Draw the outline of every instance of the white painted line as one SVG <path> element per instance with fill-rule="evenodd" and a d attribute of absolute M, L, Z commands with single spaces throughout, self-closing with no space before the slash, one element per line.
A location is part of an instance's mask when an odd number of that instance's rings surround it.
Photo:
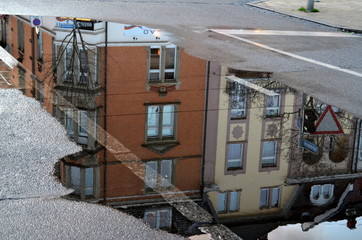
<path fill-rule="evenodd" d="M 235 76 L 226 76 L 226 78 L 232 81 L 234 81 L 246 86 L 260 92 L 269 96 L 275 96 L 279 95 L 279 94 L 262 87 L 253 83 L 247 81 L 243 79 L 239 78 Z"/>
<path fill-rule="evenodd" d="M 345 37 L 350 38 L 348 37 L 356 38 L 354 37 L 359 37 L 361 36 L 350 34 L 351 33 L 330 32 L 321 32 L 299 31 L 289 31 L 267 30 L 253 30 L 231 29 L 210 29 L 213 31 L 218 32 L 222 32 L 227 34 L 240 35 L 267 35 L 288 36 L 306 36 L 327 37 Z"/>
<path fill-rule="evenodd" d="M 259 47 L 268 50 L 284 55 L 288 56 L 304 61 L 318 65 L 338 71 L 344 72 L 355 76 L 362 77 L 362 73 L 357 72 L 353 71 L 326 63 L 321 62 L 316 60 L 304 57 L 288 52 L 274 48 L 270 47 L 266 45 L 262 44 L 243 38 L 227 33 L 227 31 L 221 30 L 209 29 L 209 30 L 219 34 L 233 38 Z"/>

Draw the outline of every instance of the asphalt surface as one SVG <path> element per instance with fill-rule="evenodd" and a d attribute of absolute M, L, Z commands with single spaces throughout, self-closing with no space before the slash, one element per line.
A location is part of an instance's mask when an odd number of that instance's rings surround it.
<path fill-rule="evenodd" d="M 275 79 L 299 90 L 312 95 L 323 101 L 345 110 L 357 116 L 362 117 L 362 99 L 360 95 L 362 88 L 362 58 L 362 37 L 350 37 L 351 33 L 346 33 L 345 37 L 313 36 L 303 36 L 243 34 L 228 36 L 209 30 L 213 29 L 272 30 L 306 32 L 341 32 L 337 28 L 324 25 L 248 5 L 249 1 L 215 0 L 201 0 L 187 1 L 173 0 L 155 1 L 151 0 L 127 1 L 114 1 L 101 0 L 83 1 L 65 0 L 60 2 L 45 0 L 1 0 L 0 5 L 0 11 L 5 14 L 82 17 L 131 24 L 138 24 L 160 29 L 169 32 L 172 40 L 177 44 L 183 47 L 189 54 L 209 60 L 215 61 L 228 66 L 244 70 L 273 72 Z M 361 14 L 358 10 L 355 14 Z"/>

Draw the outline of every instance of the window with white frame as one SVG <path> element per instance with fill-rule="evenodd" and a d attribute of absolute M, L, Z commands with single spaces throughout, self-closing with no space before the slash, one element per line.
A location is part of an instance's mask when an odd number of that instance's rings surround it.
<path fill-rule="evenodd" d="M 18 45 L 18 49 L 20 52 L 24 52 L 24 24 L 21 20 L 17 20 L 17 29 Z"/>
<path fill-rule="evenodd" d="M 227 144 L 227 170 L 233 170 L 242 169 L 243 165 L 243 146 L 245 146 L 241 143 L 229 143 L 231 144 Z"/>
<path fill-rule="evenodd" d="M 176 104 L 167 104 L 165 105 L 153 105 L 147 106 L 147 119 L 146 134 L 147 140 L 166 140 L 175 139 L 175 118 Z"/>
<path fill-rule="evenodd" d="M 278 142 L 276 141 L 266 141 L 262 142 L 262 156 L 261 163 L 262 167 L 275 166 L 277 163 L 277 148 Z"/>
<path fill-rule="evenodd" d="M 36 40 L 37 46 L 37 60 L 41 62 L 43 61 L 43 31 L 41 30 L 39 30 L 39 33 L 37 35 L 37 42 Z"/>
<path fill-rule="evenodd" d="M 156 189 L 162 189 L 171 187 L 173 182 L 173 161 L 171 160 L 160 160 L 158 161 L 149 161 L 145 163 L 145 186 L 147 190 Z"/>
<path fill-rule="evenodd" d="M 242 84 L 238 83 L 230 83 L 230 107 L 231 109 L 230 114 L 232 119 L 242 118 L 246 117 L 246 90 L 244 86 Z"/>
<path fill-rule="evenodd" d="M 172 45 L 170 46 L 151 46 L 149 50 L 149 83 L 168 82 L 172 82 L 176 81 L 177 52 L 177 48 Z"/>
<path fill-rule="evenodd" d="M 260 202 L 259 206 L 261 209 L 266 208 L 274 208 L 279 207 L 280 203 L 280 187 L 273 187 L 271 188 L 261 188 L 260 191 Z"/>
<path fill-rule="evenodd" d="M 150 226 L 151 228 L 160 229 L 165 228 L 169 228 L 171 227 L 172 219 L 172 209 L 170 208 L 166 208 L 162 209 L 150 209 L 145 211 L 144 216 L 144 222 Z"/>
<path fill-rule="evenodd" d="M 281 98 L 280 94 L 271 96 L 265 95 L 266 97 L 266 111 L 265 109 L 266 114 L 264 115 L 269 116 L 276 116 L 280 114 L 280 107 L 281 101 L 280 103 Z M 274 91 L 277 93 L 279 93 L 279 91 Z"/>
<path fill-rule="evenodd" d="M 322 205 L 328 203 L 333 197 L 334 184 L 324 184 L 322 185 L 314 185 L 311 187 L 310 198 L 311 202 L 316 205 Z"/>
<path fill-rule="evenodd" d="M 218 212 L 222 213 L 225 212 L 234 212 L 239 210 L 240 192 L 241 191 L 232 191 L 228 192 L 222 192 L 218 193 Z"/>
<path fill-rule="evenodd" d="M 86 196 L 92 196 L 94 193 L 94 169 L 92 168 L 82 168 L 74 166 L 70 166 L 70 182 L 69 187 L 74 189 L 74 190 L 73 194 L 78 195 L 84 194 Z"/>

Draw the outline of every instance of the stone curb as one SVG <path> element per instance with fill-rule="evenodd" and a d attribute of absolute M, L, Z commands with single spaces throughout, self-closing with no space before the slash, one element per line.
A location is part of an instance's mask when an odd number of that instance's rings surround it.
<path fill-rule="evenodd" d="M 260 3 L 268 1 L 269 0 L 260 0 L 248 3 L 247 4 L 247 5 L 269 11 L 284 15 L 300 19 L 319 24 L 326 26 L 335 28 L 345 32 L 360 33 L 362 33 L 362 29 L 357 29 L 345 27 L 329 23 L 321 21 L 316 19 L 304 17 L 298 15 L 292 14 L 288 12 L 271 8 L 258 5 L 258 3 Z"/>

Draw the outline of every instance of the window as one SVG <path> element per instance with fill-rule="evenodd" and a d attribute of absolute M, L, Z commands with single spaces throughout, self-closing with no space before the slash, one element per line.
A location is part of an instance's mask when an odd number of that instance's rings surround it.
<path fill-rule="evenodd" d="M 78 195 L 80 194 L 80 168 L 72 166 L 71 168 L 70 166 L 70 187 L 74 189 L 75 190 L 74 193 Z"/>
<path fill-rule="evenodd" d="M 242 118 L 246 117 L 246 92 L 245 88 L 242 84 L 232 82 L 234 83 L 229 83 L 231 89 L 230 90 L 230 98 L 231 118 L 233 119 Z"/>
<path fill-rule="evenodd" d="M 66 46 L 63 53 L 62 47 L 58 49 L 63 55 L 63 66 L 64 66 L 62 75 L 64 78 L 64 82 L 68 84 L 73 83 L 80 85 L 84 85 L 90 83 L 91 77 L 93 77 L 93 83 L 98 83 L 99 71 L 99 66 L 97 66 L 97 49 L 90 50 L 86 49 L 82 49 L 76 46 Z"/>
<path fill-rule="evenodd" d="M 6 22 L 4 18 L 1 18 L 0 21 L 1 26 L 0 27 L 0 46 L 4 48 L 6 48 L 7 44 L 7 39 L 6 26 Z"/>
<path fill-rule="evenodd" d="M 146 132 L 147 140 L 162 140 L 175 139 L 175 104 L 169 104 L 167 105 L 152 105 L 147 107 L 147 127 Z"/>
<path fill-rule="evenodd" d="M 160 161 L 150 161 L 146 162 L 145 175 L 145 180 L 146 188 L 149 189 L 161 189 L 168 188 L 172 186 L 173 178 L 173 164 L 172 160 L 162 160 Z"/>
<path fill-rule="evenodd" d="M 316 186 L 312 186 L 311 195 L 312 193 L 312 198 L 316 200 L 319 199 L 320 195 L 320 185 L 314 185 Z"/>
<path fill-rule="evenodd" d="M 276 166 L 277 144 L 277 142 L 275 141 L 264 141 L 262 147 L 262 167 L 275 166 Z"/>
<path fill-rule="evenodd" d="M 89 134 L 93 134 L 93 138 L 96 138 L 97 128 L 97 111 L 76 110 L 67 108 L 63 110 L 64 114 L 63 122 L 66 129 L 69 137 L 79 144 L 88 145 L 88 140 Z M 89 124 L 89 119 L 93 120 L 93 124 Z M 77 137 L 75 134 L 75 129 L 77 129 Z M 77 122 L 74 120 L 77 119 Z"/>
<path fill-rule="evenodd" d="M 276 116 L 280 114 L 280 94 L 272 96 L 270 96 L 266 95 L 266 116 Z"/>
<path fill-rule="evenodd" d="M 358 133 L 359 138 L 358 136 L 356 143 L 357 141 L 357 157 L 358 161 L 362 161 L 362 128 L 358 128 L 360 129 L 357 129 Z"/>
<path fill-rule="evenodd" d="M 78 62 L 74 60 L 75 56 L 73 49 L 74 48 L 69 46 L 67 47 L 66 47 L 64 55 L 65 55 L 64 61 L 65 77 L 65 82 L 73 82 L 74 74 L 74 69 L 78 66 L 74 65 Z"/>
<path fill-rule="evenodd" d="M 64 125 L 67 131 L 68 136 L 72 139 L 74 138 L 74 113 L 73 109 L 65 109 L 64 112 Z"/>
<path fill-rule="evenodd" d="M 87 84 L 88 82 L 88 71 L 89 73 L 88 64 L 88 55 L 86 50 L 80 50 L 79 55 L 79 61 L 80 69 L 79 67 L 80 73 L 80 77 L 79 75 L 78 83 L 83 84 Z"/>
<path fill-rule="evenodd" d="M 88 129 L 88 120 L 90 116 L 89 117 L 89 112 L 84 110 L 78 110 L 78 135 L 79 133 L 78 139 L 78 143 L 85 144 L 87 144 L 88 134 L 89 130 Z"/>
<path fill-rule="evenodd" d="M 39 62 L 43 62 L 43 31 L 39 30 L 39 33 L 37 35 L 37 59 Z"/>
<path fill-rule="evenodd" d="M 146 210 L 144 216 L 144 222 L 150 226 L 152 228 L 160 229 L 161 228 L 169 228 L 171 227 L 172 219 L 172 209 L 170 208 L 166 208 L 168 209 L 160 209 Z"/>
<path fill-rule="evenodd" d="M 18 45 L 18 50 L 22 52 L 24 52 L 24 25 L 22 21 L 21 20 L 17 20 L 17 29 Z"/>
<path fill-rule="evenodd" d="M 174 46 L 151 46 L 149 52 L 149 83 L 172 82 L 176 81 L 176 70 L 177 48 Z"/>
<path fill-rule="evenodd" d="M 25 77 L 26 71 L 23 69 L 19 67 L 18 70 L 18 85 L 19 91 L 20 89 L 23 93 L 24 95 L 26 92 L 26 81 Z"/>
<path fill-rule="evenodd" d="M 44 86 L 43 82 L 42 82 L 38 80 L 37 81 L 37 85 L 36 98 L 43 106 L 44 102 Z"/>
<path fill-rule="evenodd" d="M 329 202 L 333 197 L 334 184 L 324 184 L 322 185 L 313 185 L 311 188 L 310 197 L 310 201 L 315 205 L 323 205 Z"/>
<path fill-rule="evenodd" d="M 322 114 L 325 110 L 328 105 L 329 104 L 326 104 L 318 100 L 317 100 L 315 109 L 318 114 Z M 336 107 L 332 106 L 332 110 L 336 113 L 340 111 L 340 109 Z"/>
<path fill-rule="evenodd" d="M 264 188 L 260 189 L 260 208 L 274 208 L 279 207 L 280 192 L 280 188 L 279 187 L 275 187 L 273 188 Z"/>
<path fill-rule="evenodd" d="M 238 211 L 239 209 L 239 205 L 240 191 L 232 191 L 230 192 L 226 192 L 218 193 L 218 212 L 222 213 L 223 212 L 231 212 Z"/>
<path fill-rule="evenodd" d="M 228 144 L 227 147 L 227 170 L 231 170 L 242 169 L 243 165 L 243 144 L 241 143 L 234 143 L 232 144 Z"/>
<path fill-rule="evenodd" d="M 93 194 L 94 182 L 94 169 L 92 168 L 80 168 L 75 166 L 71 166 L 70 169 L 70 182 L 69 187 L 74 189 L 74 193 L 75 195 L 79 195 L 83 194 L 86 196 L 92 196 Z"/>

